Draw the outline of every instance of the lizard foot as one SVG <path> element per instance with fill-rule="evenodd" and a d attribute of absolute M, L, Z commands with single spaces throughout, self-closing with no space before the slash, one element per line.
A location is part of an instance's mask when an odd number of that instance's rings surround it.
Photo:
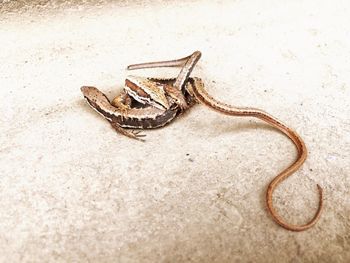
<path fill-rule="evenodd" d="M 144 137 L 147 135 L 141 134 L 140 135 L 141 131 L 134 131 L 136 130 L 129 131 L 123 128 L 116 122 L 110 121 L 111 126 L 119 133 L 120 133 L 130 138 L 145 142 L 143 141 L 146 141 L 140 137 Z"/>
<path fill-rule="evenodd" d="M 145 137 L 146 137 L 146 134 L 143 134 L 141 130 L 132 130 L 130 133 L 136 138 L 134 139 L 142 140 L 140 141 L 144 141 L 146 140 L 140 138 Z"/>

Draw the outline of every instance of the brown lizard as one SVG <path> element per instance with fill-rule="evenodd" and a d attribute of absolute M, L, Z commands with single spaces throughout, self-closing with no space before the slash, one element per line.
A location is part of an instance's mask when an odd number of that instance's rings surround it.
<path fill-rule="evenodd" d="M 177 104 L 172 103 L 169 109 L 160 109 L 152 106 L 140 107 L 132 107 L 125 109 L 121 109 L 112 105 L 106 95 L 95 87 L 89 86 L 82 86 L 81 90 L 87 102 L 93 109 L 99 113 L 106 119 L 107 119 L 115 130 L 120 133 L 131 138 L 144 141 L 141 137 L 145 136 L 138 131 L 124 129 L 126 128 L 133 129 L 150 129 L 162 127 L 169 123 L 177 116 L 183 112 Z M 189 78 L 187 81 L 186 86 L 193 86 L 203 84 L 198 82 L 198 78 Z M 192 96 L 185 92 L 185 99 L 188 107 L 192 106 L 195 102 Z M 167 83 L 171 84 L 175 79 L 164 80 L 162 79 L 151 79 L 163 83 Z"/>
<path fill-rule="evenodd" d="M 267 207 L 274 221 L 284 228 L 293 231 L 303 231 L 315 225 L 319 218 L 323 207 L 323 200 L 322 189 L 318 184 L 317 186 L 319 193 L 319 206 L 317 211 L 313 218 L 307 223 L 303 225 L 293 225 L 288 223 L 280 216 L 277 213 L 273 206 L 272 195 L 277 186 L 284 180 L 295 172 L 305 162 L 307 155 L 307 150 L 305 144 L 299 135 L 276 118 L 264 111 L 259 109 L 247 107 L 237 107 L 219 102 L 209 95 L 205 89 L 201 80 L 197 78 L 191 79 L 186 83 L 188 77 L 191 71 L 184 70 L 180 72 L 178 77 L 173 84 L 174 88 L 175 86 L 184 91 L 187 100 L 193 96 L 196 100 L 214 110 L 224 114 L 232 116 L 251 117 L 257 118 L 266 122 L 280 131 L 288 137 L 295 145 L 298 151 L 298 155 L 296 160 L 271 181 L 267 189 L 266 196 L 266 201 Z M 129 66 L 128 69 L 136 69 L 156 67 L 179 66 L 185 64 L 184 69 L 190 60 L 184 58 L 184 59 L 168 61 L 145 63 L 137 64 Z M 172 116 L 164 118 L 170 121 L 174 119 L 177 114 L 171 115 L 171 107 L 161 113 L 164 114 L 169 114 Z M 191 61 L 195 64 L 199 59 Z M 110 105 L 107 99 L 106 106 Z M 175 107 L 179 107 L 177 103 Z"/>
<path fill-rule="evenodd" d="M 84 86 L 80 88 L 89 105 L 111 123 L 112 127 L 118 132 L 131 138 L 141 140 L 144 135 L 134 131 L 128 131 L 123 128 L 142 129 L 148 129 L 162 127 L 174 119 L 177 115 L 193 105 L 194 101 L 192 97 L 186 92 L 187 86 L 197 85 L 198 81 L 189 77 L 194 67 L 200 58 L 201 53 L 197 51 L 191 55 L 182 59 L 164 62 L 170 65 L 177 66 L 184 64 L 177 78 L 175 79 L 169 79 L 143 78 L 131 76 L 126 79 L 126 86 L 123 92 L 118 96 L 111 103 L 105 95 L 95 87 L 89 86 Z M 142 107 L 133 107 L 135 101 L 140 103 Z M 137 69 L 138 65 L 128 66 L 128 69 Z M 153 65 L 161 66 L 154 62 Z"/>

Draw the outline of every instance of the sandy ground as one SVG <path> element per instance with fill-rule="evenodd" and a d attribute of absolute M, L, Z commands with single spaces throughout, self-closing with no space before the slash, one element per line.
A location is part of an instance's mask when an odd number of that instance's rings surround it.
<path fill-rule="evenodd" d="M 350 254 L 350 21 L 348 1 L 133 1 L 2 1 L 0 11 L 0 257 L 1 262 L 328 262 L 350 262 Z M 232 118 L 215 113 L 200 105 L 165 128 L 146 132 L 146 144 L 134 141 L 115 133 L 107 122 L 89 108 L 83 100 L 79 89 L 81 85 L 96 85 L 111 98 L 121 90 L 126 75 L 125 66 L 132 63 L 181 57 L 189 54 L 195 50 L 202 50 L 203 56 L 194 74 L 203 78 L 210 93 L 217 98 L 230 104 L 260 107 L 278 117 L 299 132 L 308 146 L 309 157 L 301 169 L 280 186 L 274 196 L 276 208 L 291 223 L 304 223 L 312 217 L 317 206 L 316 182 L 324 188 L 325 206 L 321 219 L 315 227 L 305 232 L 295 233 L 284 230 L 272 221 L 266 210 L 264 197 L 268 182 L 295 159 L 296 151 L 291 142 L 278 132 L 253 119 Z M 138 75 L 155 76 L 175 76 L 176 69 L 141 70 Z"/>

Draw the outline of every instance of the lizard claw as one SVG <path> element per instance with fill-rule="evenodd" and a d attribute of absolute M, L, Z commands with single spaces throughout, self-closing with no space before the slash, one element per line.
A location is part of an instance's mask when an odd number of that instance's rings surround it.
<path fill-rule="evenodd" d="M 140 137 L 145 137 L 146 135 L 141 133 L 143 132 L 140 130 L 133 130 L 131 131 L 134 135 L 138 135 Z"/>
<path fill-rule="evenodd" d="M 141 138 L 146 136 L 146 134 L 143 134 L 141 130 L 133 130 L 131 131 L 130 132 L 134 138 L 142 141 L 146 141 L 145 140 Z"/>
<path fill-rule="evenodd" d="M 116 122 L 112 121 L 109 121 L 112 127 L 118 132 L 130 138 L 135 139 L 141 141 L 145 141 L 145 140 L 141 138 L 146 136 L 145 134 L 141 134 L 140 135 L 141 131 L 137 131 L 133 130 L 130 131 L 123 128 Z"/>

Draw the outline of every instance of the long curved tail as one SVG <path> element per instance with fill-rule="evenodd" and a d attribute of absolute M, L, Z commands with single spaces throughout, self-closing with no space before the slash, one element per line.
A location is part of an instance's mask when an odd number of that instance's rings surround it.
<path fill-rule="evenodd" d="M 284 180 L 295 172 L 305 162 L 307 155 L 307 150 L 305 144 L 299 135 L 276 118 L 264 111 L 254 108 L 236 107 L 219 102 L 209 95 L 204 88 L 204 85 L 198 85 L 193 87 L 192 93 L 196 98 L 199 101 L 210 108 L 221 113 L 232 116 L 245 116 L 258 118 L 266 122 L 286 135 L 295 145 L 298 151 L 297 159 L 287 168 L 272 180 L 268 186 L 266 194 L 266 201 L 267 207 L 274 221 L 285 229 L 293 231 L 301 231 L 306 230 L 315 225 L 321 214 L 323 206 L 323 198 L 322 189 L 318 184 L 317 186 L 319 194 L 319 205 L 317 211 L 312 219 L 308 223 L 301 225 L 295 225 L 287 223 L 276 211 L 273 205 L 272 195 L 277 186 Z"/>

